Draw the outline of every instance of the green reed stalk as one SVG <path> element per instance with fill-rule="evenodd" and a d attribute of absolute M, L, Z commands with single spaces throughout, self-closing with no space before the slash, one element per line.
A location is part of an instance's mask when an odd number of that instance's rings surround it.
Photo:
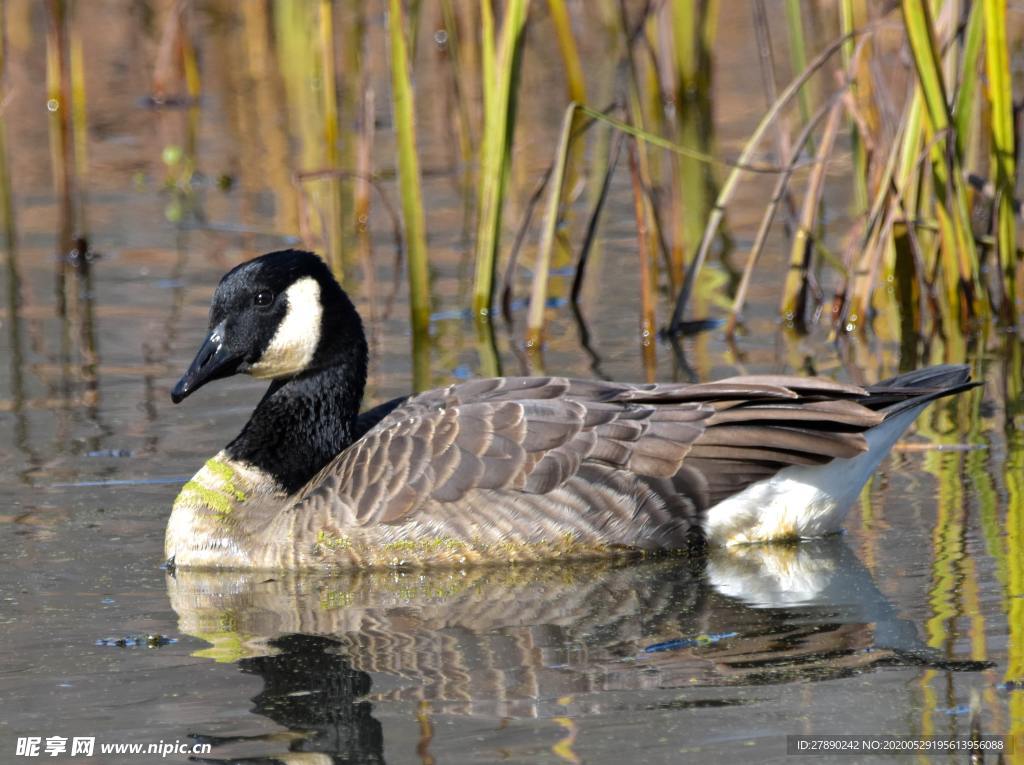
<path fill-rule="evenodd" d="M 193 43 L 190 20 L 192 3 L 181 2 L 177 5 L 175 23 L 177 27 L 177 39 L 180 51 L 179 62 L 182 75 L 184 79 L 188 101 L 182 153 L 185 167 L 193 170 L 197 163 L 200 120 L 201 81 L 197 54 Z M 199 205 L 193 190 L 183 189 L 179 193 L 181 198 L 189 200 L 188 205 L 194 209 Z M 182 172 L 180 178 L 186 182 L 190 175 Z"/>
<path fill-rule="evenodd" d="M 925 103 L 925 112 L 931 133 L 938 139 L 932 143 L 932 162 L 937 200 L 936 212 L 940 225 L 942 268 L 946 292 L 945 298 L 950 305 L 961 305 L 961 318 L 987 314 L 987 307 L 981 299 L 983 293 L 979 279 L 977 254 L 971 231 L 970 215 L 959 154 L 955 151 L 944 151 L 945 135 L 951 125 L 946 96 L 947 88 L 942 76 L 932 20 L 927 3 L 920 3 L 915 0 L 903 0 L 903 17 Z"/>
<path fill-rule="evenodd" d="M 544 317 L 551 258 L 561 205 L 563 185 L 577 108 L 576 103 L 570 103 L 564 114 L 560 138 L 553 165 L 553 173 L 548 188 L 548 197 L 544 224 L 533 275 L 527 321 L 527 347 L 539 347 L 543 342 Z"/>
<path fill-rule="evenodd" d="M 675 46 L 675 63 L 681 89 L 685 91 L 692 91 L 696 89 L 697 78 L 699 70 L 699 32 L 701 28 L 698 17 L 699 3 L 688 0 L 672 0 L 671 13 Z"/>
<path fill-rule="evenodd" d="M 430 301 L 427 250 L 420 174 L 415 137 L 415 110 L 413 90 L 409 74 L 404 26 L 404 17 L 401 0 L 389 0 L 389 32 L 391 52 L 392 85 L 398 157 L 399 180 L 403 212 L 410 292 L 410 310 L 413 332 L 414 370 L 414 388 L 422 391 L 429 383 L 429 357 L 425 351 L 429 338 Z"/>
<path fill-rule="evenodd" d="M 585 81 L 578 51 L 572 31 L 570 18 L 566 7 L 565 0 L 548 0 L 549 13 L 556 37 L 564 68 L 569 99 L 578 103 L 585 103 L 587 99 Z"/>
<path fill-rule="evenodd" d="M 310 85 L 320 80 L 320 57 L 316 46 L 310 45 L 310 39 L 316 39 L 319 20 L 319 6 L 305 0 L 278 0 L 270 6 L 273 14 L 274 63 L 280 73 L 286 99 L 287 139 L 298 146 L 297 156 L 293 160 L 296 171 L 296 221 L 305 244 L 308 248 L 323 250 L 328 236 L 328 218 L 326 209 L 330 179 L 324 179 L 318 174 L 306 180 L 302 174 L 322 169 L 325 163 L 322 106 L 322 100 Z"/>
<path fill-rule="evenodd" d="M 515 101 L 521 50 L 529 0 L 508 0 L 500 41 L 496 49 L 494 38 L 494 22 L 489 2 L 481 3 L 484 123 L 480 152 L 480 188 L 473 302 L 473 313 L 478 318 L 489 314 L 492 307 L 494 274 L 500 240 L 501 214 L 508 176 L 515 119 Z"/>
<path fill-rule="evenodd" d="M 367 25 L 368 4 L 362 3 L 351 4 L 341 3 L 336 18 L 335 47 L 337 51 L 335 62 L 336 78 L 339 84 L 337 91 L 338 129 L 338 167 L 344 171 L 357 171 L 362 130 L 364 120 L 365 94 L 370 88 L 371 76 L 365 63 L 368 40 Z M 343 256 L 347 257 L 349 243 L 354 232 L 358 239 L 360 223 L 357 214 L 358 175 L 347 175 L 343 172 L 339 177 L 338 190 L 340 205 L 340 227 Z M 408 58 L 415 61 L 415 56 L 409 51 Z M 418 28 L 407 21 L 407 28 Z"/>
<path fill-rule="evenodd" d="M 197 54 L 193 45 L 188 22 L 188 8 L 184 6 L 179 17 L 182 70 L 184 75 L 186 91 L 193 106 L 197 106 L 201 95 L 201 80 Z"/>
<path fill-rule="evenodd" d="M 952 111 L 956 129 L 955 133 L 962 157 L 976 143 L 969 138 L 978 133 L 979 127 L 974 110 L 980 83 L 978 67 L 984 36 L 984 16 L 982 3 L 973 3 L 964 36 L 963 53 L 958 85 Z"/>
<path fill-rule="evenodd" d="M 899 193 L 910 209 L 917 213 L 917 200 L 919 188 L 919 179 L 916 170 L 919 164 L 919 156 L 920 150 L 926 139 L 924 131 L 924 97 L 919 84 L 914 90 L 906 117 L 901 143 L 893 149 L 898 152 L 899 159 L 895 171 L 895 180 Z M 879 195 L 888 195 L 887 189 L 879 189 Z M 876 204 L 880 207 L 883 201 L 876 198 Z"/>
<path fill-rule="evenodd" d="M 548 0 L 549 15 L 551 19 L 564 69 L 568 100 L 577 103 L 586 103 L 588 99 L 584 75 L 565 0 Z M 563 198 L 567 198 L 573 192 L 584 160 L 585 141 L 571 142 L 571 151 L 567 166 L 565 181 L 563 187 Z M 577 111 L 575 115 L 573 130 L 574 134 L 582 125 L 586 117 Z"/>
<path fill-rule="evenodd" d="M 800 0 L 786 0 L 785 11 L 788 31 L 790 60 L 793 73 L 803 71 L 807 66 L 807 55 L 806 42 L 803 25 L 803 13 Z M 807 87 L 799 89 L 798 101 L 802 123 L 806 123 L 810 117 L 810 101 Z M 813 139 L 809 139 L 808 146 L 810 152 L 815 152 Z"/>
<path fill-rule="evenodd" d="M 50 143 L 51 167 L 54 174 L 54 183 L 58 198 L 64 196 L 62 190 L 68 179 L 61 174 L 66 154 L 65 145 L 65 114 L 68 106 L 63 97 L 63 48 L 64 4 L 61 0 L 50 0 L 48 5 L 49 13 L 46 38 L 46 78 L 47 106 L 50 116 Z"/>
<path fill-rule="evenodd" d="M 867 209 L 868 201 L 867 180 L 868 170 L 868 161 L 864 139 L 855 120 L 850 120 L 850 136 L 854 167 L 853 171 L 856 212 L 860 214 Z M 862 0 L 841 0 L 840 7 L 841 32 L 846 38 L 842 54 L 844 71 L 852 71 L 854 51 L 853 35 L 866 14 Z M 863 103 L 866 99 L 866 94 L 862 92 L 869 85 L 865 78 L 855 77 L 855 83 L 851 90 L 851 96 L 857 103 Z"/>
<path fill-rule="evenodd" d="M 16 353 L 12 370 L 19 380 L 21 375 L 20 332 L 20 281 L 16 253 L 17 242 L 13 187 L 11 181 L 9 156 L 7 148 L 7 125 L 5 115 L 0 114 L 0 214 L 2 221 L 0 228 L 4 236 L 4 244 L 7 251 L 8 281 L 8 322 L 11 333 L 11 346 Z M 0 83 L 7 83 L 8 43 L 6 18 L 0 12 Z"/>
<path fill-rule="evenodd" d="M 6 120 L 0 114 L 0 218 L 0 230 L 3 234 L 6 266 L 5 293 L 7 308 L 7 339 L 9 351 L 7 364 L 11 374 L 10 391 L 13 415 L 13 435 L 17 443 L 29 443 L 27 419 L 24 412 L 24 405 L 26 388 L 25 381 L 24 346 L 22 329 L 21 290 L 22 279 L 19 268 L 17 246 L 17 235 L 13 193 L 6 137 Z M 4 25 L 0 18 L 0 81 L 5 81 L 3 76 L 6 58 Z"/>
<path fill-rule="evenodd" d="M 1006 0 L 985 0 L 983 7 L 985 24 L 987 89 L 991 108 L 991 130 L 993 161 L 996 171 L 995 187 L 998 195 L 997 218 L 997 236 L 999 261 L 1002 273 L 1003 300 L 1001 308 L 1004 319 L 1012 324 L 1016 322 L 1019 298 L 1016 287 L 1016 272 L 1019 259 L 1016 253 L 1016 231 L 1017 223 L 1013 208 L 1013 197 L 1016 189 L 1015 138 L 1013 103 L 1013 88 L 1007 39 Z"/>
<path fill-rule="evenodd" d="M 705 0 L 703 7 L 703 15 L 700 27 L 700 40 L 704 57 L 700 58 L 703 82 L 703 87 L 709 87 L 711 82 L 710 62 L 707 58 L 714 49 L 717 36 L 720 0 Z"/>
<path fill-rule="evenodd" d="M 701 37 L 706 28 L 700 22 L 700 4 L 687 1 L 675 0 L 665 7 L 668 15 L 667 23 L 672 35 L 660 34 L 659 41 L 670 49 L 661 53 L 673 63 L 671 73 L 675 106 L 670 122 L 674 123 L 674 138 L 679 145 L 689 148 L 707 148 L 711 137 L 709 66 L 705 67 L 704 76 L 700 76 L 702 60 L 707 62 L 709 48 L 705 47 L 706 39 Z M 672 237 L 669 274 L 672 292 L 676 294 L 681 289 L 687 258 L 697 251 L 713 193 L 710 169 L 692 158 L 677 155 L 670 160 L 672 170 L 670 191 L 672 216 L 671 227 Z M 706 17 L 716 9 L 704 7 L 705 21 L 713 25 Z"/>
<path fill-rule="evenodd" d="M 252 101 L 254 113 L 261 115 L 273 114 L 281 108 L 281 72 L 275 69 L 274 54 L 270 46 L 271 16 L 272 9 L 263 3 L 243 3 L 241 7 L 245 41 L 246 74 L 254 85 L 244 96 Z M 278 200 L 274 206 L 272 222 L 275 230 L 295 232 L 299 230 L 297 194 L 298 190 L 292 172 L 289 124 L 287 120 L 263 120 L 258 127 L 262 148 L 262 180 L 273 189 Z"/>
<path fill-rule="evenodd" d="M 335 54 L 333 0 L 319 0 L 319 34 L 321 115 L 323 120 L 324 157 L 327 167 L 335 169 L 340 166 L 338 109 L 335 70 Z M 330 178 L 324 182 L 327 188 L 327 206 L 324 225 L 324 241 L 327 252 L 327 260 L 336 277 L 342 280 L 344 272 L 343 253 L 342 204 L 339 178 Z"/>
<path fill-rule="evenodd" d="M 87 119 L 83 45 L 81 32 L 73 6 L 69 15 L 71 20 L 68 31 L 69 43 L 69 67 L 71 106 L 71 120 L 73 133 L 76 174 L 81 178 L 85 176 L 88 168 L 88 128 Z"/>
<path fill-rule="evenodd" d="M 936 131 L 944 131 L 948 126 L 946 90 L 939 63 L 939 52 L 933 36 L 934 30 L 928 5 L 916 3 L 911 0 L 905 0 L 903 7 L 905 26 L 917 70 L 918 80 L 921 86 L 929 116 Z"/>
<path fill-rule="evenodd" d="M 9 323 L 15 328 L 21 316 L 18 310 L 19 293 L 18 289 L 17 260 L 14 253 L 17 243 L 16 219 L 14 209 L 14 198 L 9 169 L 9 159 L 7 151 L 6 121 L 0 118 L 0 218 L 0 230 L 3 234 L 8 263 L 9 273 L 8 289 L 10 290 L 8 312 Z"/>

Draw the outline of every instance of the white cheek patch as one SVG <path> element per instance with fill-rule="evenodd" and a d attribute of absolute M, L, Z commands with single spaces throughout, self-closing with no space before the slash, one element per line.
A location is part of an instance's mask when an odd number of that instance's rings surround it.
<path fill-rule="evenodd" d="M 283 295 L 288 303 L 286 313 L 273 337 L 261 357 L 250 369 L 250 375 L 259 378 L 275 378 L 295 375 L 307 368 L 313 358 L 320 340 L 323 307 L 320 301 L 320 288 L 318 282 L 310 277 L 303 277 L 287 288 Z"/>

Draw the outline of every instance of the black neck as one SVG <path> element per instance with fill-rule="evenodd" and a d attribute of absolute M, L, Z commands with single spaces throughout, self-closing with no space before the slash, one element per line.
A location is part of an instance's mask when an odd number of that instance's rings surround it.
<path fill-rule="evenodd" d="M 365 361 L 350 360 L 343 363 L 316 369 L 286 381 L 274 381 L 239 436 L 229 444 L 226 451 L 230 458 L 244 461 L 269 474 L 290 494 L 301 488 L 334 457 L 351 444 L 355 437 L 355 423 L 363 393 L 366 377 Z"/>

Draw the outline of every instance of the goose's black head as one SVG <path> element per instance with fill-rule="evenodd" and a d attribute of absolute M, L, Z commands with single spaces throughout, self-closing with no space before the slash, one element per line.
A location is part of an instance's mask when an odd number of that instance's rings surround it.
<path fill-rule="evenodd" d="M 171 392 L 172 400 L 177 403 L 210 381 L 240 373 L 277 381 L 286 381 L 310 372 L 346 364 L 357 374 L 365 375 L 366 342 L 360 317 L 324 262 L 314 254 L 296 249 L 269 253 L 237 266 L 222 278 L 214 294 L 210 311 L 209 333 L 188 370 Z"/>

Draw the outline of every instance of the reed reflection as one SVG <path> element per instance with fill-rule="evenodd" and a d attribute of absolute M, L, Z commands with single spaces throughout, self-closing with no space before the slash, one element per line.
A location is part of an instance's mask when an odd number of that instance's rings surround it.
<path fill-rule="evenodd" d="M 38 458 L 31 448 L 28 421 L 25 410 L 26 392 L 24 373 L 24 356 L 23 331 L 21 318 L 22 296 L 22 279 L 19 262 L 17 231 L 7 143 L 7 127 L 5 119 L 0 114 L 0 215 L 2 219 L 3 246 L 6 258 L 6 301 L 8 340 L 11 355 L 9 364 L 11 393 L 10 409 L 14 415 L 13 443 L 18 450 L 25 454 L 30 464 L 37 464 Z M 6 61 L 6 51 L 0 47 L 0 63 Z M 6 43 L 0 39 L 0 46 Z M 0 71 L 0 79 L 4 73 Z"/>

